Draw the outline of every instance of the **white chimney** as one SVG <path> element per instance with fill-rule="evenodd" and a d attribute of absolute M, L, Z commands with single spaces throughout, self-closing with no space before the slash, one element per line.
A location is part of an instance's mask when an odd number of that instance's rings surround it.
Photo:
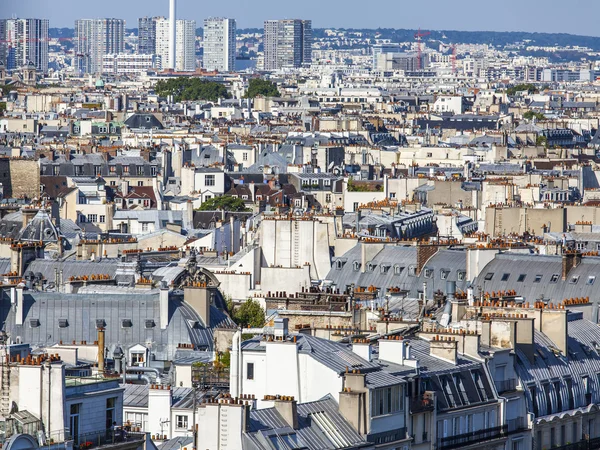
<path fill-rule="evenodd" d="M 168 69 L 175 69 L 176 65 L 176 0 L 170 0 L 169 21 L 169 60 Z"/>
<path fill-rule="evenodd" d="M 169 319 L 169 290 L 165 283 L 161 285 L 160 294 L 160 301 L 159 299 L 160 305 L 160 326 L 163 330 L 168 327 Z"/>
<path fill-rule="evenodd" d="M 372 347 L 368 341 L 363 342 L 359 342 L 355 341 L 352 345 L 352 350 L 355 354 L 368 361 L 372 361 Z"/>
<path fill-rule="evenodd" d="M 379 340 L 379 359 L 385 361 L 395 364 L 402 365 L 404 364 L 405 357 L 405 342 L 400 338 L 391 336 L 387 339 L 384 338 Z"/>

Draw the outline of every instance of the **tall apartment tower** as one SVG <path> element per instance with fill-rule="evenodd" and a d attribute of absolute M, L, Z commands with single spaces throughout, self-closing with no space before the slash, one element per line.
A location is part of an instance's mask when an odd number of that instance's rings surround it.
<path fill-rule="evenodd" d="M 170 0 L 169 17 L 169 43 L 168 60 L 169 64 L 166 68 L 172 69 L 176 69 L 176 58 L 177 44 L 176 27 L 177 29 L 176 20 L 176 0 Z"/>
<path fill-rule="evenodd" d="M 264 70 L 276 70 L 284 68 L 297 68 L 308 65 L 312 62 L 312 21 L 308 20 L 288 19 L 284 20 L 269 20 L 264 23 Z"/>
<path fill-rule="evenodd" d="M 203 68 L 208 71 L 231 72 L 235 71 L 236 37 L 236 22 L 234 19 L 220 18 L 209 18 L 204 21 L 204 45 Z"/>
<path fill-rule="evenodd" d="M 103 57 L 108 54 L 115 54 L 124 53 L 124 37 L 125 21 L 121 19 L 105 18 L 107 19 L 80 19 L 75 22 L 75 64 L 76 70 L 80 73 L 89 73 L 93 74 L 102 72 L 102 65 Z"/>
<path fill-rule="evenodd" d="M 155 18 L 151 17 L 146 17 L 138 19 L 138 47 L 137 54 L 156 54 L 156 22 Z"/>
<path fill-rule="evenodd" d="M 156 24 L 156 53 L 161 59 L 163 69 L 173 68 L 177 71 L 195 71 L 196 67 L 195 46 L 195 34 L 196 22 L 192 20 L 177 20 L 175 38 L 176 48 L 175 61 L 171 61 L 171 25 L 170 20 L 163 17 L 155 18 Z"/>
<path fill-rule="evenodd" d="M 0 59 L 4 64 L 6 69 L 10 71 L 26 66 L 30 63 L 34 64 L 38 72 L 48 73 L 48 50 L 49 46 L 48 37 L 49 20 L 45 19 L 5 19 L 0 21 Z"/>

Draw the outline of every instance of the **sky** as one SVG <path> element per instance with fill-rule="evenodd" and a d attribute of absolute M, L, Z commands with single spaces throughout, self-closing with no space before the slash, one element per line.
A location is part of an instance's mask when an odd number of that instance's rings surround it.
<path fill-rule="evenodd" d="M 600 14 L 600 0 L 505 0 L 496 3 L 489 0 L 378 0 L 371 2 L 360 0 L 226 0 L 217 1 L 178 0 L 178 19 L 196 19 L 199 28 L 206 17 L 225 17 L 237 19 L 238 28 L 261 27 L 264 20 L 287 18 L 312 19 L 314 28 L 340 27 L 351 28 L 401 28 L 431 30 L 556 32 L 594 36 L 600 36 L 597 18 Z M 72 27 L 76 18 L 112 17 L 125 19 L 129 28 L 137 28 L 137 18 L 144 16 L 168 15 L 168 0 L 0 0 L 0 17 L 45 18 L 50 19 L 50 27 Z"/>

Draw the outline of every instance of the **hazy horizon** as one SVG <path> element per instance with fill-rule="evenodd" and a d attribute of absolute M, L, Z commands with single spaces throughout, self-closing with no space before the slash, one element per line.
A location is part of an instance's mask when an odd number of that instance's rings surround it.
<path fill-rule="evenodd" d="M 281 2 L 270 0 L 215 2 L 207 5 L 191 0 L 178 0 L 178 19 L 195 19 L 199 28 L 206 17 L 228 17 L 236 19 L 239 28 L 261 28 L 264 20 L 282 18 L 312 19 L 314 28 L 380 28 L 479 31 L 562 33 L 599 37 L 600 33 L 595 22 L 596 16 L 600 14 L 600 2 L 588 0 L 574 0 L 567 2 L 552 0 L 544 2 L 541 9 L 539 0 L 507 0 L 501 8 L 482 7 L 482 2 L 477 0 L 457 0 L 450 2 L 443 0 L 430 0 L 427 5 L 428 15 L 423 14 L 424 7 L 416 3 L 402 4 L 396 0 L 381 0 L 375 9 L 366 9 L 356 0 L 331 0 L 327 2 L 308 0 L 301 2 Z M 168 0 L 106 0 L 102 3 L 86 2 L 79 0 L 2 0 L 5 5 L 1 14 L 3 18 L 18 17 L 46 18 L 50 20 L 50 27 L 57 28 L 65 27 L 73 28 L 76 18 L 112 17 L 125 19 L 127 28 L 137 28 L 137 18 L 145 16 L 168 16 Z M 565 17 L 573 16 L 575 11 L 579 12 L 577 20 L 565 21 Z"/>

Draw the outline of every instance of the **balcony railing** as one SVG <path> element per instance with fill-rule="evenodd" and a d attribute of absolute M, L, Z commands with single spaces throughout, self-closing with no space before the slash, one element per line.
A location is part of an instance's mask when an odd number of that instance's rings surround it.
<path fill-rule="evenodd" d="M 476 444 L 480 444 L 488 441 L 506 438 L 508 434 L 508 425 L 504 425 L 498 427 L 485 429 L 462 434 L 458 435 L 445 437 L 440 439 L 438 447 L 444 450 L 448 450 Z"/>
<path fill-rule="evenodd" d="M 434 410 L 435 406 L 434 400 L 430 394 L 423 394 L 423 395 L 416 397 L 411 398 L 410 403 L 410 409 L 411 413 L 418 413 L 432 411 Z"/>
<path fill-rule="evenodd" d="M 144 441 L 146 437 L 146 434 L 142 432 L 132 432 L 122 428 L 101 431 L 81 434 L 74 438 L 74 445 L 80 450 L 85 450 L 128 442 Z"/>
<path fill-rule="evenodd" d="M 600 449 L 600 438 L 595 438 L 588 440 L 587 439 L 576 443 L 568 444 L 556 447 L 553 447 L 553 450 L 595 450 Z"/>
<path fill-rule="evenodd" d="M 507 392 L 516 390 L 517 384 L 517 380 L 515 379 L 507 379 L 509 380 L 495 381 L 495 383 L 496 387 L 499 394 L 504 393 L 502 392 Z"/>
<path fill-rule="evenodd" d="M 525 417 L 518 417 L 520 418 L 511 419 L 507 420 L 508 432 L 509 434 L 517 432 L 528 429 L 527 421 Z"/>

